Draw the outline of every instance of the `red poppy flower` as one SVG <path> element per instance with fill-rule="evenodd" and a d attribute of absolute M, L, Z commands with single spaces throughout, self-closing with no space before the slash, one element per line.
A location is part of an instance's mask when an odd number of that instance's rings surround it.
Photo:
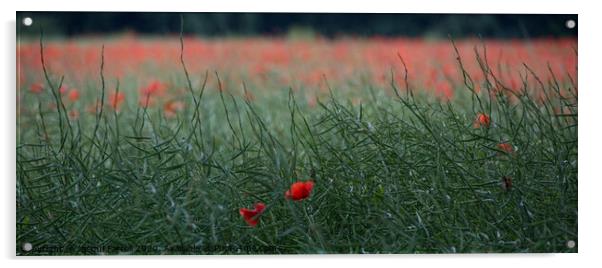
<path fill-rule="evenodd" d="M 252 227 L 256 226 L 259 221 L 259 217 L 263 212 L 265 209 L 265 204 L 260 202 L 255 204 L 254 209 L 242 208 L 238 209 L 240 214 L 247 223 L 248 224 Z"/>
<path fill-rule="evenodd" d="M 114 109 L 117 110 L 122 102 L 125 100 L 125 96 L 124 93 L 120 92 L 115 92 L 111 94 L 110 94 L 108 99 L 109 99 L 110 106 Z"/>
<path fill-rule="evenodd" d="M 153 96 L 158 95 L 160 96 L 164 95 L 165 91 L 167 88 L 167 86 L 161 82 L 155 80 L 150 83 L 147 87 L 143 88 L 140 89 L 141 92 L 143 96 Z"/>
<path fill-rule="evenodd" d="M 43 84 L 41 83 L 35 83 L 37 84 L 32 84 L 30 88 L 30 91 L 33 93 L 38 94 L 42 92 L 44 88 Z"/>
<path fill-rule="evenodd" d="M 514 152 L 514 150 L 513 146 L 509 143 L 499 143 L 497 146 L 500 150 L 510 154 Z"/>
<path fill-rule="evenodd" d="M 63 95 L 66 93 L 67 93 L 68 89 L 68 88 L 64 85 L 60 87 L 59 90 L 60 94 Z"/>
<path fill-rule="evenodd" d="M 77 89 L 73 89 L 69 92 L 68 97 L 72 102 L 78 101 L 77 100 L 79 99 L 80 95 L 78 90 Z"/>
<path fill-rule="evenodd" d="M 477 116 L 473 124 L 474 129 L 475 128 L 484 127 L 489 127 L 491 123 L 491 118 L 487 115 L 483 113 L 477 113 Z"/>
<path fill-rule="evenodd" d="M 314 182 L 311 180 L 304 182 L 296 182 L 291 185 L 290 189 L 286 191 L 285 196 L 285 198 L 294 200 L 295 201 L 302 200 L 308 197 L 309 197 L 310 194 L 314 186 Z"/>
<path fill-rule="evenodd" d="M 164 109 L 164 113 L 166 117 L 174 117 L 177 113 L 178 112 L 184 109 L 184 103 L 180 101 L 169 101 L 165 103 L 163 109 Z"/>

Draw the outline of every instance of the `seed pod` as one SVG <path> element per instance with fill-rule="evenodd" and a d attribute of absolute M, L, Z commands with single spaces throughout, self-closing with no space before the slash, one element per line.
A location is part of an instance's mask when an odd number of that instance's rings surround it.
<path fill-rule="evenodd" d="M 502 179 L 502 188 L 507 191 L 511 190 L 512 186 L 512 178 L 508 176 L 503 176 Z"/>

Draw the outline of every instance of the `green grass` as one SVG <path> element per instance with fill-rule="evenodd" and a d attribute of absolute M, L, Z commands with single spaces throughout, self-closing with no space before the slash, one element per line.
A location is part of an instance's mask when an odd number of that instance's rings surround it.
<path fill-rule="evenodd" d="M 331 87 L 331 97 L 323 98 L 314 109 L 308 105 L 301 90 L 274 89 L 270 95 L 252 85 L 244 85 L 258 97 L 248 102 L 238 94 L 208 86 L 192 86 L 187 73 L 174 71 L 182 86 L 189 88 L 185 109 L 174 118 L 167 119 L 160 109 L 138 107 L 131 97 L 119 113 L 105 107 L 95 115 L 84 115 L 78 120 L 70 120 L 60 102 L 56 111 L 46 109 L 45 104 L 59 101 L 59 78 L 49 73 L 48 82 L 54 93 L 41 96 L 25 95 L 19 106 L 35 112 L 19 115 L 17 141 L 17 255 L 70 254 L 243 254 L 320 253 L 434 253 L 477 252 L 577 252 L 577 248 L 566 248 L 567 240 L 577 241 L 577 98 L 574 84 L 549 81 L 540 84 L 524 83 L 521 92 L 513 94 L 494 80 L 481 81 L 484 89 L 479 93 L 471 91 L 473 83 L 467 77 L 466 84 L 455 88 L 457 97 L 453 102 L 439 101 L 420 94 L 420 89 L 396 88 L 397 80 L 387 90 L 361 85 L 355 93 L 363 97 L 360 105 L 352 105 L 348 92 Z M 293 181 L 311 179 L 317 182 L 310 198 L 299 203 L 284 199 L 284 193 Z M 249 207 L 260 201 L 268 205 L 256 228 L 248 227 L 237 211 L 240 207 Z M 473 121 L 478 112 L 491 114 L 491 128 L 473 128 Z M 105 82 L 100 68 L 102 82 L 95 88 L 107 104 L 107 88 L 114 86 L 114 81 Z M 512 155 L 496 148 L 501 141 L 510 142 L 516 150 Z M 504 176 L 512 177 L 513 185 L 509 191 L 502 187 Z M 202 78 L 216 82 L 218 74 L 207 72 Z M 23 243 L 32 243 L 35 251 L 27 252 L 21 249 Z M 545 92 L 544 102 L 537 100 L 536 92 Z M 525 69 L 526 81 L 536 75 Z M 121 90 L 127 90 L 129 81 L 121 81 Z"/>

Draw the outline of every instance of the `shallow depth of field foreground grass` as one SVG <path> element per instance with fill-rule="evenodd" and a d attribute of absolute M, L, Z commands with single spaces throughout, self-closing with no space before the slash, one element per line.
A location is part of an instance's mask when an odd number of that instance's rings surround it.
<path fill-rule="evenodd" d="M 188 73 L 184 64 L 195 60 L 183 57 L 181 69 L 167 70 L 187 93 L 175 109 L 154 105 L 148 95 L 146 105 L 139 105 L 136 97 L 117 100 L 119 93 L 129 91 L 133 82 L 106 76 L 99 61 L 97 77 L 88 80 L 89 103 L 99 100 L 92 113 L 73 114 L 61 88 L 61 74 L 48 70 L 43 94 L 20 93 L 17 146 L 17 254 L 229 254 L 328 253 L 443 253 L 466 252 L 577 252 L 566 243 L 577 240 L 577 85 L 563 74 L 537 74 L 526 66 L 518 70 L 524 81 L 513 91 L 499 79 L 482 54 L 475 52 L 472 58 L 461 57 L 457 65 L 462 83 L 453 86 L 455 97 L 450 101 L 431 97 L 411 81 L 395 79 L 406 75 L 402 58 L 389 76 L 390 87 L 378 90 L 368 84 L 354 85 L 353 98 L 323 77 L 321 82 L 330 92 L 316 102 L 306 99 L 303 91 L 284 84 L 268 94 L 253 83 L 240 84 L 241 90 L 219 90 L 225 81 L 219 72 Z M 295 181 L 315 181 L 309 198 L 298 201 L 285 199 L 285 193 Z M 259 201 L 267 205 L 253 228 L 239 214 L 239 208 L 251 208 Z M 464 61 L 479 61 L 484 80 L 476 81 L 462 71 Z M 23 251 L 23 243 L 32 243 L 33 251 Z"/>

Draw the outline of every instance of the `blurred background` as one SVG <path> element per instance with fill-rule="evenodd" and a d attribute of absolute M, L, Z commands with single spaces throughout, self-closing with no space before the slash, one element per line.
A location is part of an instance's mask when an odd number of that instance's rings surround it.
<path fill-rule="evenodd" d="M 451 99 L 455 97 L 455 88 L 463 86 L 462 74 L 458 73 L 456 53 L 448 39 L 448 35 L 455 39 L 460 57 L 464 59 L 464 66 L 478 85 L 486 79 L 475 56 L 475 48 L 487 48 L 487 59 L 493 66 L 498 77 L 508 88 L 520 89 L 525 63 L 543 79 L 549 77 L 549 67 L 557 74 L 564 74 L 560 79 L 570 82 L 576 76 L 577 54 L 577 15 L 511 14 L 421 14 L 297 13 L 202 13 L 120 12 L 17 12 L 19 85 L 35 94 L 43 83 L 39 37 L 43 28 L 46 62 L 52 73 L 64 75 L 68 86 L 95 97 L 90 81 L 97 81 L 102 46 L 104 48 L 105 74 L 121 81 L 122 88 L 142 97 L 144 104 L 144 94 L 137 94 L 149 85 L 158 85 L 175 90 L 185 84 L 181 75 L 180 48 L 181 15 L 184 17 L 184 40 L 188 71 L 193 75 L 192 82 L 198 85 L 203 73 L 208 70 L 215 70 L 223 76 L 222 89 L 240 91 L 242 80 L 251 88 L 273 91 L 291 86 L 308 92 L 308 100 L 314 100 L 314 93 L 318 95 L 328 93 L 322 82 L 325 75 L 334 86 L 352 92 L 357 88 L 374 88 L 389 89 L 392 78 L 402 82 L 401 72 L 391 72 L 393 68 L 400 68 L 397 54 L 402 57 L 411 71 L 407 79 L 431 95 Z M 209 87 L 217 88 L 217 81 L 209 80 Z M 30 17 L 32 24 L 26 28 L 24 19 Z M 258 91 L 256 95 L 269 95 Z"/>
<path fill-rule="evenodd" d="M 562 37 L 577 37 L 577 28 L 570 29 L 565 26 L 568 19 L 577 22 L 577 15 L 517 14 L 369 14 L 353 13 L 349 14 L 331 13 L 184 13 L 186 26 L 185 33 L 206 37 L 247 36 L 265 35 L 270 36 L 305 37 L 321 36 L 328 38 L 334 38 L 342 36 L 363 37 L 375 36 L 392 37 L 398 36 L 432 38 L 447 38 L 448 33 L 455 38 L 476 37 L 504 39 L 509 38 Z M 132 32 L 147 35 L 179 34 L 180 30 L 180 13 L 146 13 L 118 12 L 17 12 L 17 19 L 20 23 L 24 17 L 33 18 L 33 27 L 20 27 L 19 32 L 23 38 L 38 37 L 40 30 L 40 25 L 44 25 L 45 35 L 52 37 L 72 37 L 82 35 L 105 34 Z"/>

